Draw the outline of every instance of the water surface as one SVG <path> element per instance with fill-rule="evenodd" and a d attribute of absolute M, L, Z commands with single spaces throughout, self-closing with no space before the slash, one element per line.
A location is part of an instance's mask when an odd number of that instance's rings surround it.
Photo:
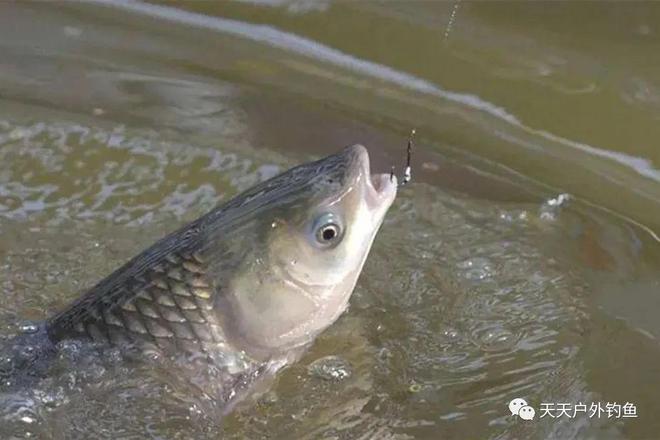
<path fill-rule="evenodd" d="M 202 396 L 163 373 L 92 356 L 72 369 L 65 356 L 57 373 L 29 391 L 0 395 L 0 438 L 653 438 L 660 428 L 657 377 L 660 370 L 658 275 L 659 252 L 658 119 L 657 5 L 649 4 L 566 4 L 283 1 L 213 3 L 0 3 L 0 218 L 0 336 L 4 340 L 68 303 L 81 291 L 163 235 L 241 191 L 293 165 L 357 142 L 368 146 L 375 170 L 401 164 L 407 132 L 414 126 L 419 133 L 413 185 L 403 188 L 379 235 L 347 313 L 317 341 L 305 358 L 279 376 L 273 388 L 255 403 L 247 404 L 220 424 Z M 632 419 L 546 418 L 527 423 L 508 414 L 507 403 L 522 396 L 538 408 L 541 402 L 634 402 L 640 417 Z M 330 373 L 317 367 L 329 355 Z"/>

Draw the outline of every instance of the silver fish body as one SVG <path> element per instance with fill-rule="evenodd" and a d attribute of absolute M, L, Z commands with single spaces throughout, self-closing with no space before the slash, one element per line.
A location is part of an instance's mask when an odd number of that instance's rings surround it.
<path fill-rule="evenodd" d="M 101 344 L 123 347 L 160 359 L 184 358 L 186 367 L 194 364 L 200 368 L 213 367 L 208 383 L 204 384 L 221 404 L 228 405 L 247 393 L 257 381 L 296 359 L 318 334 L 334 322 L 345 309 L 377 231 L 396 194 L 396 182 L 388 174 L 370 175 L 368 154 L 363 146 L 354 146 L 320 160 L 298 166 L 252 188 L 157 242 L 95 285 L 67 308 L 46 321 L 35 335 L 27 335 L 14 347 L 33 343 L 35 338 L 47 338 L 34 353 L 37 358 L 57 350 L 57 345 L 69 339 L 91 340 Z"/>

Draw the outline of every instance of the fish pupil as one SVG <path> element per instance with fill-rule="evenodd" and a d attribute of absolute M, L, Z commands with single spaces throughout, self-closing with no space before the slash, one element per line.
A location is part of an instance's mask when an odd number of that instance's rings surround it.
<path fill-rule="evenodd" d="M 328 226 L 323 230 L 322 235 L 323 239 L 326 241 L 330 241 L 335 238 L 336 234 L 336 231 L 334 226 Z"/>

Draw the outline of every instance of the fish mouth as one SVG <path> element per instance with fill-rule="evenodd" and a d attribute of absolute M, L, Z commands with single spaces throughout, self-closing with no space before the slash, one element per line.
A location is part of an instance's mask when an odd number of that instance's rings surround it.
<path fill-rule="evenodd" d="M 389 173 L 381 173 L 371 174 L 369 155 L 367 149 L 361 145 L 354 145 L 351 149 L 353 153 L 358 170 L 358 181 L 364 177 L 365 195 L 368 206 L 373 209 L 380 208 L 389 208 L 395 197 L 398 185 L 397 178 Z"/>

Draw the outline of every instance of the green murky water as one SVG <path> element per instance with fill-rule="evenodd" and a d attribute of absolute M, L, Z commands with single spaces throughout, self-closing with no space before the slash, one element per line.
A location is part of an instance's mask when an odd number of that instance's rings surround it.
<path fill-rule="evenodd" d="M 655 438 L 660 433 L 658 386 L 660 368 L 659 281 L 660 148 L 659 30 L 660 6 L 650 3 L 587 3 L 357 2 L 257 0 L 241 2 L 129 3 L 0 3 L 0 293 L 0 336 L 5 339 L 66 304 L 82 290 L 158 238 L 234 194 L 295 164 L 359 141 L 369 147 L 376 170 L 401 162 L 407 133 L 413 125 L 420 133 L 413 184 L 402 190 L 376 242 L 347 313 L 320 338 L 305 358 L 282 374 L 268 394 L 218 424 L 192 391 L 164 385 L 143 368 L 126 366 L 108 371 L 96 360 L 50 378 L 31 391 L 0 395 L 0 437 L 5 438 L 627 438 Z M 632 402 L 639 417 L 539 417 L 542 402 Z M 538 410 L 533 422 L 511 416 L 506 405 L 520 396 Z"/>

